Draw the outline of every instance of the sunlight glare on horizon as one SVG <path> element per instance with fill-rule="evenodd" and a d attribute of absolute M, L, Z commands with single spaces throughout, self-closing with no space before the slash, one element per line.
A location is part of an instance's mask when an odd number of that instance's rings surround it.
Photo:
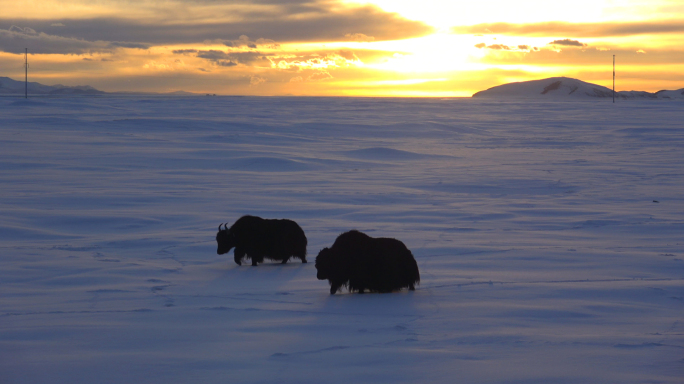
<path fill-rule="evenodd" d="M 610 79 L 603 69 L 617 55 L 621 77 L 618 87 L 653 91 L 684 88 L 681 74 L 684 69 L 684 3 L 680 0 L 578 0 L 571 2 L 484 0 L 476 2 L 435 0 L 299 0 L 277 1 L 234 0 L 229 2 L 172 0 L 110 1 L 72 0 L 27 0 L 20 3 L 0 0 L 0 68 L 6 68 L 0 76 L 23 77 L 23 54 L 28 48 L 33 79 L 73 85 L 87 84 L 108 91 L 164 91 L 170 89 L 206 93 L 257 95 L 461 95 L 476 92 L 512 80 L 521 81 L 564 75 L 606 86 Z"/>

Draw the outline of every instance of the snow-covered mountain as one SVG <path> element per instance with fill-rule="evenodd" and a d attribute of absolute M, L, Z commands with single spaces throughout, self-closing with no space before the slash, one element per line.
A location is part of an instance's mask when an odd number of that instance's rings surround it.
<path fill-rule="evenodd" d="M 653 94 L 658 98 L 665 98 L 663 99 L 672 98 L 684 98 L 684 88 L 677 90 L 662 90 L 655 93 Z"/>
<path fill-rule="evenodd" d="M 564 77 L 554 77 L 546 79 L 522 82 L 510 83 L 490 88 L 486 90 L 475 93 L 472 97 L 481 98 L 504 98 L 509 99 L 526 98 L 549 99 L 571 99 L 594 98 L 613 98 L 613 92 L 610 88 L 586 82 L 576 79 Z M 621 99 L 636 99 L 640 98 L 649 99 L 684 99 L 684 89 L 672 91 L 664 90 L 653 93 L 641 91 L 621 91 L 615 93 L 615 97 Z"/>
<path fill-rule="evenodd" d="M 90 86 L 65 86 L 60 84 L 52 86 L 45 85 L 35 82 L 28 82 L 28 94 L 50 94 L 54 95 L 69 94 L 104 94 L 105 92 L 96 89 Z M 26 85 L 24 81 L 17 81 L 7 77 L 0 77 L 0 95 L 17 94 L 24 94 Z"/>
<path fill-rule="evenodd" d="M 180 96 L 196 96 L 201 94 L 181 90 L 166 93 L 148 92 L 113 92 L 115 93 L 101 91 L 87 85 L 83 86 L 65 86 L 60 84 L 52 86 L 44 85 L 37 82 L 28 82 L 28 93 L 31 95 L 96 95 L 107 94 L 130 95 L 157 95 Z M 0 77 L 0 95 L 23 95 L 25 92 L 25 82 L 14 80 L 8 77 Z"/>

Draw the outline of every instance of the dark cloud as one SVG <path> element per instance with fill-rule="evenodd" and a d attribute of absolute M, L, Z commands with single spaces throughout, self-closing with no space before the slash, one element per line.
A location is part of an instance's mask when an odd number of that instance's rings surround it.
<path fill-rule="evenodd" d="M 54 30 L 53 24 L 60 24 L 59 33 L 65 39 L 85 42 L 79 44 L 88 46 L 90 41 L 117 42 L 135 42 L 144 46 L 199 43 L 204 41 L 221 39 L 226 46 L 255 48 L 277 44 L 272 38 L 281 43 L 294 42 L 346 41 L 350 39 L 371 38 L 376 41 L 400 39 L 425 35 L 430 33 L 435 29 L 423 23 L 405 19 L 394 13 L 390 13 L 373 6 L 342 6 L 326 0 L 280 0 L 264 1 L 258 0 L 218 1 L 198 0 L 191 3 L 184 2 L 190 16 L 194 6 L 214 5 L 218 7 L 210 22 L 206 22 L 203 17 L 191 17 L 180 15 L 174 19 L 174 15 L 156 20 L 137 20 L 124 16 L 124 3 L 122 3 L 122 17 L 102 18 L 45 20 L 41 19 L 3 19 L 0 15 L 0 29 L 16 25 L 23 25 L 39 31 Z M 253 37 L 258 40 L 242 40 L 242 35 Z M 60 53 L 74 53 L 75 47 Z M 255 4 L 264 5 L 259 7 L 248 7 Z M 0 46 L 3 51 L 7 44 Z M 220 20 L 225 14 L 225 22 Z M 61 52 L 55 47 L 54 52 Z"/>
<path fill-rule="evenodd" d="M 622 23 L 618 22 L 596 23 L 579 23 L 553 22 L 526 24 L 492 23 L 454 27 L 450 30 L 454 33 L 483 35 L 488 34 L 494 34 L 524 36 L 550 36 L 565 35 L 583 38 L 594 37 L 627 36 L 634 35 L 680 33 L 684 32 L 684 20 L 668 20 L 666 21 L 632 22 Z"/>
<path fill-rule="evenodd" d="M 27 47 L 31 54 L 74 54 L 79 55 L 93 53 L 110 53 L 114 51 L 118 48 L 127 48 L 148 49 L 149 45 L 141 43 L 116 41 L 112 42 L 98 41 L 91 41 L 42 33 L 28 27 L 13 26 L 6 30 L 0 29 L 0 51 L 12 53 L 23 53 Z"/>
<path fill-rule="evenodd" d="M 226 52 L 218 50 L 209 50 L 201 51 L 197 51 L 197 57 L 211 61 L 217 65 L 226 67 L 235 66 L 239 63 L 240 64 L 249 65 L 261 63 L 262 65 L 270 66 L 271 64 L 266 55 L 256 52 Z"/>
<path fill-rule="evenodd" d="M 229 47 L 240 47 L 241 45 L 235 43 L 235 41 L 224 41 L 223 44 Z M 249 47 L 249 48 L 253 48 L 256 49 L 257 47 L 255 43 L 249 43 L 245 45 Z"/>
<path fill-rule="evenodd" d="M 12 53 L 24 53 L 27 47 L 31 53 L 58 54 L 84 54 L 96 52 L 104 52 L 113 50 L 108 43 L 102 42 L 96 42 L 39 33 L 32 29 L 24 27 L 11 26 L 8 30 L 0 29 L 0 51 Z"/>
<path fill-rule="evenodd" d="M 232 40 L 222 41 L 223 44 L 229 47 L 241 47 L 246 46 L 250 48 L 257 48 L 257 44 L 255 42 L 251 42 L 248 37 L 249 36 L 243 35 L 242 34 L 238 40 Z"/>
<path fill-rule="evenodd" d="M 207 60 L 217 65 L 225 66 L 229 62 L 242 65 L 262 67 L 273 67 L 281 70 L 298 71 L 304 68 L 320 68 L 349 66 L 356 62 L 361 60 L 354 50 L 327 50 L 304 53 L 294 52 L 268 52 L 264 53 L 257 51 L 243 51 L 201 50 L 187 49 L 173 51 L 177 54 L 188 54 L 195 53 L 196 57 Z M 392 53 L 375 51 L 358 50 L 359 56 L 372 60 L 379 58 L 385 58 L 392 55 Z"/>
<path fill-rule="evenodd" d="M 121 48 L 145 49 L 149 49 L 151 45 L 142 43 L 124 42 L 110 42 L 109 45 L 110 47 Z"/>
<path fill-rule="evenodd" d="M 321 50 L 303 53 L 297 51 L 291 52 L 278 51 L 272 52 L 220 50 L 181 49 L 172 51 L 178 55 L 191 55 L 208 61 L 219 66 L 234 66 L 238 64 L 246 66 L 274 68 L 280 70 L 294 72 L 298 72 L 304 69 L 336 67 L 347 67 L 353 65 L 357 62 L 367 62 L 382 61 L 392 56 L 394 52 L 367 50 Z"/>
<path fill-rule="evenodd" d="M 172 52 L 175 54 L 187 54 L 196 53 L 199 51 L 196 49 L 182 49 L 178 50 L 173 50 Z"/>
<path fill-rule="evenodd" d="M 243 64 L 249 64 L 266 61 L 270 66 L 270 62 L 267 59 L 266 55 L 259 52 L 254 51 L 252 52 L 230 52 L 228 55 L 229 58 Z"/>
<path fill-rule="evenodd" d="M 37 36 L 38 34 L 34 29 L 27 27 L 20 27 L 13 25 L 9 28 L 9 32 L 21 35 Z"/>
<path fill-rule="evenodd" d="M 198 51 L 197 56 L 196 54 L 197 57 L 206 59 L 212 61 L 225 59 L 229 58 L 226 52 L 217 50 L 207 50 L 205 51 Z"/>
<path fill-rule="evenodd" d="M 214 60 L 216 61 L 212 61 L 216 64 L 223 67 L 228 67 L 237 66 L 237 63 L 231 61 L 219 60 Z"/>
<path fill-rule="evenodd" d="M 235 48 L 241 48 L 245 47 L 253 49 L 257 49 L 259 46 L 271 49 L 276 49 L 280 48 L 280 44 L 273 40 L 269 39 L 260 38 L 254 41 L 252 41 L 249 37 L 245 35 L 241 35 L 238 40 L 232 40 L 216 39 L 209 42 L 218 44 L 222 44 L 228 47 Z"/>
<path fill-rule="evenodd" d="M 570 46 L 584 47 L 588 45 L 575 40 L 565 39 L 562 40 L 555 40 L 547 44 L 549 45 L 553 45 Z"/>

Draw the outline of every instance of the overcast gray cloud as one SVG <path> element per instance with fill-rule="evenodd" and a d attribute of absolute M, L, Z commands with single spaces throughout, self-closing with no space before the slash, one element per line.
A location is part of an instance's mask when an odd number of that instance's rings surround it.
<path fill-rule="evenodd" d="M 149 47 L 147 44 L 117 41 L 112 42 L 102 41 L 90 41 L 86 40 L 53 35 L 40 32 L 28 27 L 20 27 L 12 25 L 7 29 L 0 29 L 0 51 L 12 53 L 24 53 L 27 47 L 32 54 L 85 54 L 94 53 L 111 52 L 119 48 L 131 48 L 146 49 Z"/>
<path fill-rule="evenodd" d="M 5 40 L 11 39 L 7 32 L 14 24 L 47 34 L 39 40 L 61 40 L 51 48 L 43 42 L 36 51 L 55 53 L 78 53 L 111 47 L 145 48 L 157 45 L 186 44 L 207 41 L 219 41 L 229 47 L 242 47 L 277 46 L 275 40 L 280 43 L 295 42 L 345 41 L 362 38 L 375 41 L 400 39 L 430 34 L 434 29 L 422 23 L 405 19 L 393 13 L 389 13 L 372 6 L 341 7 L 337 4 L 323 0 L 244 0 L 231 2 L 203 0 L 182 3 L 192 10 L 192 6 L 212 4 L 236 7 L 223 15 L 219 12 L 211 17 L 212 22 L 205 22 L 206 18 L 186 17 L 179 13 L 176 18 L 156 20 L 127 18 L 122 12 L 122 17 L 74 19 L 4 19 L 0 15 L 0 30 L 5 29 Z M 10 52 L 16 52 L 14 43 L 4 42 L 0 49 Z M 238 7 L 237 5 L 261 4 L 266 7 Z M 245 40 L 242 36 L 250 36 L 257 40 Z M 24 38 L 22 44 L 26 44 L 29 38 Z M 92 42 L 111 42 L 98 44 Z M 33 42 L 39 43 L 34 37 Z"/>
<path fill-rule="evenodd" d="M 111 47 L 132 48 L 139 49 L 149 49 L 151 45 L 143 43 L 124 42 L 120 42 L 116 41 L 114 42 L 110 42 L 109 45 Z"/>
<path fill-rule="evenodd" d="M 684 33 L 684 20 L 667 20 L 660 22 L 637 22 L 621 23 L 617 22 L 597 23 L 578 23 L 556 22 L 537 23 L 527 24 L 493 23 L 454 27 L 450 30 L 454 33 L 483 35 L 488 34 L 495 34 L 525 36 L 547 36 L 568 35 L 576 37 L 595 37 L 624 36 L 650 34 Z"/>

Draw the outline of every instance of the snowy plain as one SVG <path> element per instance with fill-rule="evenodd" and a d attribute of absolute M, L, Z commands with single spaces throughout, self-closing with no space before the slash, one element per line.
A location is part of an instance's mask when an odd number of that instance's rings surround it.
<path fill-rule="evenodd" d="M 102 97 L 90 98 L 0 98 L 0 383 L 682 383 L 684 372 L 684 107 L 681 101 L 608 101 L 526 102 L 464 99 L 165 97 Z M 327 282 L 316 280 L 314 257 L 342 232 L 355 228 L 376 237 L 398 237 L 414 252 L 422 279 L 415 292 L 329 295 Z M 230 255 L 217 256 L 214 237 L 219 223 L 232 222 L 244 214 L 297 220 L 308 236 L 309 263 L 235 265 Z"/>

